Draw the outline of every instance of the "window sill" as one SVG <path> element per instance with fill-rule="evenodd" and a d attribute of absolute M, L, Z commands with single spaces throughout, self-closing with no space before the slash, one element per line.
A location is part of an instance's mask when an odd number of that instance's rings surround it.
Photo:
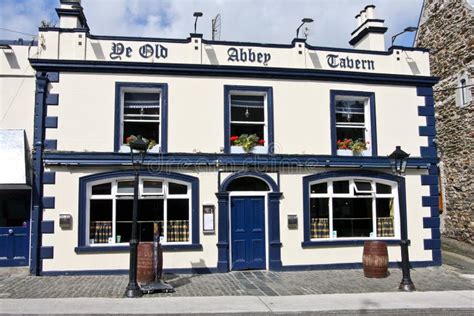
<path fill-rule="evenodd" d="M 75 252 L 79 254 L 86 253 L 84 254 L 91 253 L 115 253 L 119 252 L 120 253 L 129 252 L 130 250 L 129 245 L 125 246 L 81 246 L 74 248 Z M 162 245 L 163 251 L 177 251 L 198 250 L 202 250 L 203 248 L 201 244 L 183 244 L 179 245 Z"/>
<path fill-rule="evenodd" d="M 156 145 L 150 149 L 147 150 L 147 154 L 150 153 L 161 153 L 160 146 L 158 145 Z M 119 149 L 119 152 L 122 153 L 130 153 L 130 147 L 127 145 L 121 145 Z"/>
<path fill-rule="evenodd" d="M 333 240 L 311 241 L 305 241 L 301 243 L 302 247 L 304 248 L 308 248 L 325 246 L 329 246 L 350 245 L 359 246 L 363 245 L 365 241 L 383 241 L 387 243 L 389 245 L 400 245 L 400 240 L 398 239 L 368 239 L 364 240 Z"/>
<path fill-rule="evenodd" d="M 344 149 L 337 149 L 336 154 L 338 156 L 348 156 L 363 157 L 367 157 L 372 156 L 371 152 L 368 150 L 356 153 L 355 154 L 352 150 Z"/>
<path fill-rule="evenodd" d="M 235 154 L 268 154 L 268 147 L 266 146 L 256 146 L 251 150 L 248 152 L 245 151 L 242 146 L 231 146 L 230 149 L 230 153 Z"/>

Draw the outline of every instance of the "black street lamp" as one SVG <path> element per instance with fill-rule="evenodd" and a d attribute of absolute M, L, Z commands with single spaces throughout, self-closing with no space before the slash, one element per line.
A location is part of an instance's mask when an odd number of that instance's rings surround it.
<path fill-rule="evenodd" d="M 405 33 L 408 32 L 413 32 L 417 31 L 418 28 L 416 27 L 408 27 L 403 30 L 403 31 L 392 36 L 392 40 L 391 45 L 393 46 L 394 43 L 396 38 L 400 35 Z"/>
<path fill-rule="evenodd" d="M 194 12 L 193 16 L 195 17 L 194 29 L 194 33 L 196 33 L 197 29 L 197 24 L 198 18 L 203 16 L 203 13 L 201 12 Z"/>
<path fill-rule="evenodd" d="M 299 38 L 299 31 L 302 26 L 306 23 L 312 23 L 313 21 L 313 19 L 309 18 L 303 18 L 302 21 L 301 25 L 297 28 L 296 33 L 296 38 Z"/>
<path fill-rule="evenodd" d="M 408 234 L 407 227 L 406 223 L 401 223 L 401 240 L 400 244 L 401 248 L 402 270 L 402 280 L 399 286 L 399 289 L 405 291 L 414 291 L 415 287 L 411 279 L 410 274 L 410 270 L 409 253 L 408 249 L 410 242 L 408 238 Z M 402 150 L 400 146 L 396 146 L 395 151 L 391 153 L 388 157 L 390 160 L 390 164 L 392 168 L 392 171 L 395 175 L 402 176 L 404 175 L 407 163 L 408 154 Z"/>
<path fill-rule="evenodd" d="M 134 193 L 133 200 L 132 223 L 132 230 L 130 242 L 130 257 L 129 280 L 124 296 L 131 298 L 140 297 L 144 295 L 137 282 L 137 248 L 138 244 L 137 233 L 138 201 L 139 179 L 139 172 L 143 164 L 149 144 L 140 136 L 137 137 L 129 142 L 131 154 L 131 159 L 134 172 Z"/>

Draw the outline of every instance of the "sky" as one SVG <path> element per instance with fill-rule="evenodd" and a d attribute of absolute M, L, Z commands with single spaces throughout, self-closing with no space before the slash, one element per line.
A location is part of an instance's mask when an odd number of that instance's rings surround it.
<path fill-rule="evenodd" d="M 193 12 L 200 11 L 203 15 L 198 22 L 197 33 L 203 33 L 205 39 L 211 39 L 211 21 L 217 14 L 221 14 L 221 40 L 233 41 L 289 44 L 294 37 L 302 18 L 312 18 L 315 22 L 305 25 L 300 32 L 302 36 L 306 25 L 309 29 L 307 43 L 317 46 L 349 48 L 350 33 L 357 27 L 355 17 L 367 4 L 376 5 L 376 18 L 385 19 L 385 25 L 388 29 L 386 36 L 386 47 L 390 47 L 391 37 L 408 26 L 417 26 L 423 0 L 207 0 L 81 0 L 91 33 L 95 35 L 107 35 L 170 38 L 186 38 L 193 32 L 194 24 Z M 0 0 L 0 39 L 30 39 L 38 33 L 37 29 L 41 20 L 51 21 L 59 26 L 58 18 L 54 9 L 59 6 L 59 0 Z M 397 38 L 396 45 L 412 46 L 415 33 L 405 33 Z M 27 35 L 10 32 L 2 29 L 12 30 L 32 35 Z"/>

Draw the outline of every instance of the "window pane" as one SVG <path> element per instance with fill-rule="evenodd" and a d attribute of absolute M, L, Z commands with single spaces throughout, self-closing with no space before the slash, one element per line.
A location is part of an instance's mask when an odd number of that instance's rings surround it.
<path fill-rule="evenodd" d="M 127 118 L 127 116 L 134 117 L 138 117 L 141 115 L 152 115 L 159 118 L 160 111 L 160 107 L 141 108 L 131 107 L 127 107 L 124 109 L 124 113 Z M 153 118 L 151 119 L 157 119 L 155 118 L 151 117 Z"/>
<path fill-rule="evenodd" d="M 369 237 L 372 230 L 372 199 L 364 199 L 360 198 L 354 199 L 333 198 L 333 230 L 336 231 L 337 237 Z"/>
<path fill-rule="evenodd" d="M 265 120 L 264 115 L 264 96 L 249 96 L 243 95 L 239 96 L 234 94 L 231 98 L 231 121 L 241 121 L 258 122 L 262 122 Z"/>
<path fill-rule="evenodd" d="M 325 182 L 321 183 L 311 185 L 310 189 L 311 193 L 327 193 L 327 183 Z"/>
<path fill-rule="evenodd" d="M 160 102 L 160 93 L 154 92 L 125 92 L 124 95 L 124 101 L 125 107 L 153 107 L 159 106 Z"/>
<path fill-rule="evenodd" d="M 185 185 L 170 182 L 169 185 L 169 194 L 187 194 L 187 189 L 189 188 Z"/>
<path fill-rule="evenodd" d="M 329 198 L 310 198 L 310 232 L 311 238 L 329 238 Z"/>
<path fill-rule="evenodd" d="M 372 187 L 370 182 L 356 181 L 355 182 L 355 186 L 357 191 L 366 191 L 370 192 L 372 191 Z"/>
<path fill-rule="evenodd" d="M 90 229 L 89 234 L 90 244 L 97 244 L 108 243 L 112 236 L 112 200 L 90 200 Z"/>
<path fill-rule="evenodd" d="M 128 122 L 124 122 L 124 127 L 123 142 L 126 143 L 126 139 L 130 136 L 133 135 L 137 136 L 140 135 L 145 138 L 149 140 L 153 140 L 158 143 L 159 141 L 159 123 L 141 122 L 130 122 L 126 121 Z"/>
<path fill-rule="evenodd" d="M 339 123 L 360 123 L 356 125 L 359 125 L 364 126 L 364 115 L 362 114 L 351 114 L 337 113 L 336 111 L 336 122 Z"/>
<path fill-rule="evenodd" d="M 167 202 L 167 242 L 185 242 L 189 241 L 189 199 L 169 199 Z"/>
<path fill-rule="evenodd" d="M 117 183 L 117 193 L 122 194 L 133 194 L 134 192 L 134 181 L 122 181 Z"/>
<path fill-rule="evenodd" d="M 270 191 L 270 189 L 267 184 L 267 183 L 260 179 L 253 177 L 241 177 L 234 180 L 228 185 L 227 190 L 228 191 Z"/>
<path fill-rule="evenodd" d="M 363 114 L 364 112 L 364 102 L 360 101 L 350 100 L 337 100 L 336 103 L 336 112 L 348 114 Z"/>
<path fill-rule="evenodd" d="M 381 194 L 390 194 L 392 193 L 392 189 L 390 185 L 380 184 L 382 183 L 376 183 L 376 193 Z"/>
<path fill-rule="evenodd" d="M 365 128 L 358 128 L 342 127 L 338 127 L 336 128 L 337 134 L 337 139 L 339 140 L 350 139 L 354 140 L 354 141 L 359 139 L 364 141 L 365 139 Z"/>
<path fill-rule="evenodd" d="M 159 231 L 160 236 L 163 236 L 163 221 L 164 199 L 143 199 L 139 200 L 138 209 L 138 225 L 139 241 L 153 241 L 154 233 L 154 223 L 157 223 Z"/>
<path fill-rule="evenodd" d="M 395 237 L 394 230 L 394 202 L 392 198 L 377 198 L 376 201 L 377 226 L 377 237 Z"/>
<path fill-rule="evenodd" d="M 105 184 L 100 184 L 92 186 L 92 194 L 95 195 L 110 195 L 111 193 L 111 183 L 103 183 Z"/>
<path fill-rule="evenodd" d="M 144 181 L 143 184 L 143 193 L 148 194 L 162 194 L 163 190 L 163 183 L 160 181 Z"/>
<path fill-rule="evenodd" d="M 231 136 L 240 136 L 244 134 L 250 135 L 255 134 L 260 138 L 258 139 L 264 139 L 264 124 L 250 124 L 252 125 L 244 124 L 231 124 Z"/>
<path fill-rule="evenodd" d="M 349 193 L 349 181 L 334 181 L 333 184 L 333 193 Z"/>

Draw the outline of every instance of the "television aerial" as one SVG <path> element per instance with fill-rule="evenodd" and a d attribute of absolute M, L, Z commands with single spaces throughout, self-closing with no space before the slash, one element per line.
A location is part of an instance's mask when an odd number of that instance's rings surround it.
<path fill-rule="evenodd" d="M 214 19 L 212 19 L 212 40 L 220 40 L 221 32 L 221 15 L 219 14 L 218 13 Z"/>

